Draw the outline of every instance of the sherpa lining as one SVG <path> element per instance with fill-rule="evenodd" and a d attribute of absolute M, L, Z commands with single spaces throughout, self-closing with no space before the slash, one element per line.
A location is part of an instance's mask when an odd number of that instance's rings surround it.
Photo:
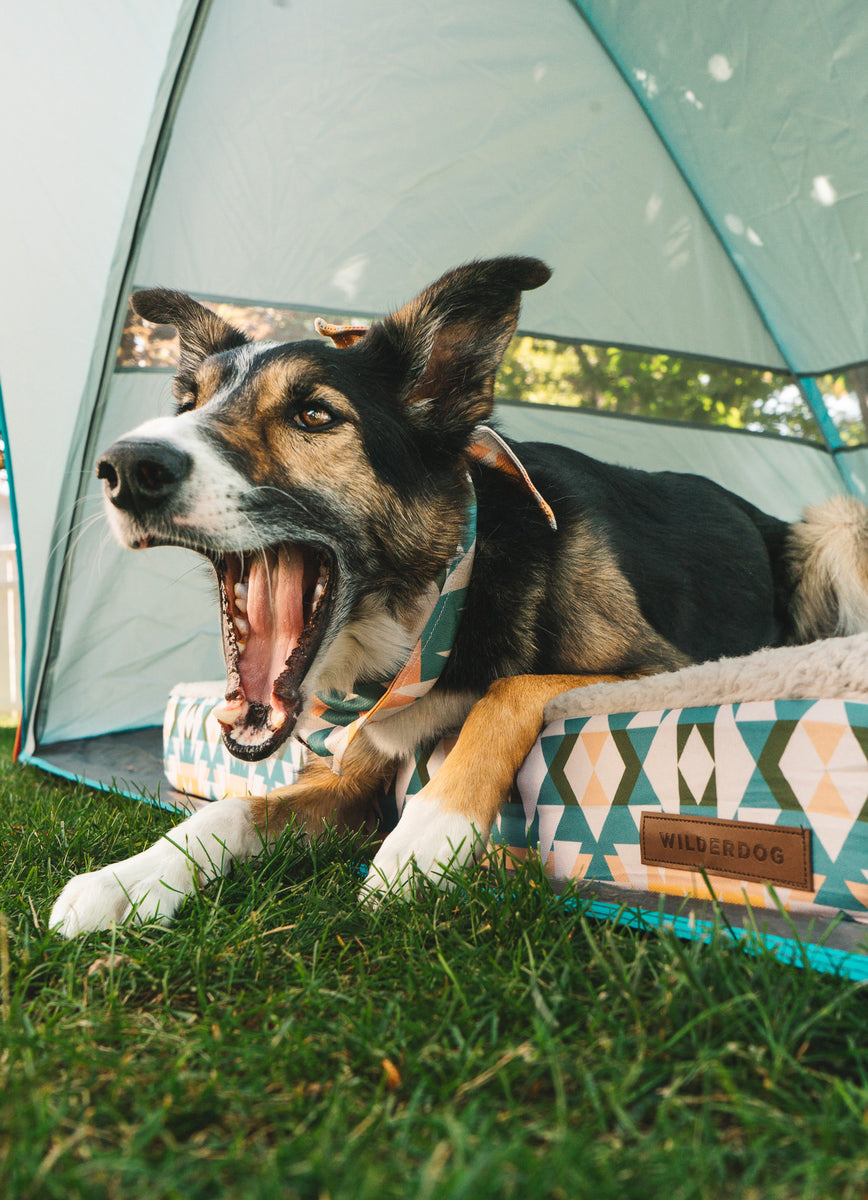
<path fill-rule="evenodd" d="M 600 714 L 654 712 L 666 709 L 720 706 L 755 701 L 792 700 L 827 698 L 868 700 L 868 632 L 847 637 L 822 640 L 807 645 L 761 650 L 749 655 L 705 663 L 641 679 L 594 685 L 569 691 L 550 702 L 545 709 L 545 723 Z"/>

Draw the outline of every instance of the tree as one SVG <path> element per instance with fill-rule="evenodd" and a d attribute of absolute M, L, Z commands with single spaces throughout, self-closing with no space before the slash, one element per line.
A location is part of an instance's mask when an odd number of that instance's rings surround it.
<path fill-rule="evenodd" d="M 676 357 L 671 355 L 574 344 L 526 337 L 515 339 L 506 354 L 499 378 L 499 395 L 506 399 L 590 407 L 603 412 L 615 412 L 692 422 L 788 433 L 816 439 L 820 435 L 812 413 L 792 381 L 776 373 Z"/>

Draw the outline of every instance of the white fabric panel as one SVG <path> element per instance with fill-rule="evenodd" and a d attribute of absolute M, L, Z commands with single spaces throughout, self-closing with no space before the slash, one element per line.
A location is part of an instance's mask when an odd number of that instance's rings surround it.
<path fill-rule="evenodd" d="M 847 491 L 830 453 L 820 448 L 800 441 L 712 428 L 674 425 L 663 421 L 644 421 L 567 408 L 504 404 L 497 408 L 498 425 L 509 435 L 522 440 L 551 441 L 567 445 L 603 461 L 649 470 L 673 470 L 707 476 L 771 514 L 789 521 L 799 517 L 804 506 Z"/>
<path fill-rule="evenodd" d="M 99 0 L 73 5 L 60 0 L 40 0 L 36 3 L 5 5 L 0 42 L 0 111 L 4 112 L 0 149 L 3 183 L 0 192 L 0 375 L 13 469 L 27 624 L 27 667 L 38 664 L 45 646 L 36 629 L 47 565 L 59 548 L 52 544 L 58 497 L 77 465 L 68 461 L 95 348 L 101 359 L 100 332 L 112 276 L 117 277 L 119 239 L 127 212 L 140 160 L 170 42 L 183 4 L 180 0 L 159 0 L 146 6 Z M 85 424 L 93 397 L 85 398 Z"/>
<path fill-rule="evenodd" d="M 434 5 L 415 0 L 276 4 L 269 0 L 215 0 L 181 106 L 138 263 L 137 282 L 340 312 L 381 312 L 400 304 L 446 269 L 468 259 L 512 252 L 538 254 L 556 269 L 552 282 L 526 298 L 523 328 L 561 336 L 670 348 L 764 364 L 782 362 L 723 250 L 634 97 L 579 14 L 564 0 L 446 0 Z"/>
<path fill-rule="evenodd" d="M 868 7 L 843 0 L 771 0 L 745 5 L 742 0 L 719 0 L 701 5 L 682 0 L 577 0 L 637 88 L 677 161 L 681 163 L 752 288 L 795 370 L 810 373 L 868 359 Z"/>
<path fill-rule="evenodd" d="M 135 552 L 124 550 L 113 540 L 103 513 L 102 486 L 93 474 L 86 490 L 80 529 L 72 541 L 72 558 L 62 632 L 43 700 L 42 744 L 161 723 L 171 686 L 183 680 L 220 678 L 224 673 L 214 575 L 201 556 L 174 547 Z M 171 412 L 171 375 L 133 372 L 116 374 L 98 441 L 101 450 L 146 418 Z"/>

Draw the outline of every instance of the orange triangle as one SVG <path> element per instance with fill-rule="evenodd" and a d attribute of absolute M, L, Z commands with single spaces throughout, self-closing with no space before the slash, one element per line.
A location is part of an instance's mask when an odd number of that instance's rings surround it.
<path fill-rule="evenodd" d="M 807 812 L 852 820 L 852 816 L 828 772 L 824 772 L 821 780 L 811 800 L 806 809 Z"/>
<path fill-rule="evenodd" d="M 603 748 L 610 735 L 608 730 L 601 731 L 591 731 L 582 733 L 581 737 L 582 745 L 584 746 L 592 765 L 596 766 Z"/>
<path fill-rule="evenodd" d="M 848 889 L 863 908 L 868 908 L 868 884 L 849 881 L 845 881 Z"/>
<path fill-rule="evenodd" d="M 593 859 L 593 855 L 579 853 L 576 858 L 570 873 L 570 878 L 584 879 Z"/>
<path fill-rule="evenodd" d="M 830 722 L 808 721 L 803 721 L 802 726 L 809 738 L 814 748 L 824 764 L 828 765 L 833 755 L 846 731 L 846 726 L 842 724 L 834 724 Z"/>
<path fill-rule="evenodd" d="M 605 860 L 610 871 L 613 883 L 632 884 L 627 869 L 619 856 L 615 855 L 605 855 Z"/>
<path fill-rule="evenodd" d="M 587 806 L 610 806 L 612 800 L 607 795 L 596 773 L 597 772 L 593 772 L 582 794 L 580 803 L 582 807 Z"/>

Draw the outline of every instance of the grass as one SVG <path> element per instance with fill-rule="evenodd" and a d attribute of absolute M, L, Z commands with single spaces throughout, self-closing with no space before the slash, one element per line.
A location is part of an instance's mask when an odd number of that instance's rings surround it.
<path fill-rule="evenodd" d="M 865 1197 L 868 1180 L 868 996 L 860 985 L 745 955 L 722 937 L 703 947 L 587 920 L 580 905 L 565 908 L 531 867 L 511 880 L 476 876 L 447 896 L 424 888 L 415 900 L 369 912 L 357 906 L 356 850 L 345 838 L 310 847 L 288 838 L 278 854 L 193 897 L 171 929 L 150 926 L 63 942 L 45 931 L 51 901 L 70 874 L 138 851 L 171 825 L 171 815 L 138 802 L 90 792 L 11 764 L 11 733 L 0 731 L 0 1192 L 9 1198 L 98 1197 L 300 1197 L 361 1200 L 522 1198 L 741 1197 Z"/>

